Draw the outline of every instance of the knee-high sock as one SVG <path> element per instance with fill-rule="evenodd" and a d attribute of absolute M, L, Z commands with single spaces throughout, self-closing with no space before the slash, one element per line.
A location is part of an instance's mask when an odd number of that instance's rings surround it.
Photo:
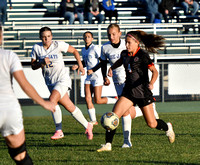
<path fill-rule="evenodd" d="M 156 108 L 155 103 L 152 103 L 153 105 L 154 114 L 156 119 L 159 119 L 159 116 L 156 110 Z"/>
<path fill-rule="evenodd" d="M 130 139 L 131 135 L 131 128 L 132 120 L 130 114 L 124 117 L 122 117 L 122 127 L 123 129 L 124 143 L 128 144 L 126 143 L 131 143 Z"/>
<path fill-rule="evenodd" d="M 114 98 L 107 97 L 108 100 L 106 104 L 115 104 L 117 100 L 118 99 Z"/>
<path fill-rule="evenodd" d="M 71 113 L 74 118 L 82 125 L 84 125 L 82 126 L 86 129 L 88 125 L 88 122 L 83 115 L 83 114 L 79 108 L 77 106 L 74 111 Z"/>
<path fill-rule="evenodd" d="M 93 109 L 88 109 L 88 113 L 91 121 L 96 121 L 96 115 L 95 108 L 91 108 Z"/>
<path fill-rule="evenodd" d="M 116 129 L 114 130 L 106 130 L 106 138 L 105 136 L 106 143 L 111 143 L 111 145 L 116 131 Z"/>
<path fill-rule="evenodd" d="M 56 111 L 53 113 L 52 114 L 55 126 L 56 126 L 56 130 L 62 130 L 62 113 L 60 108 L 59 105 L 56 105 Z"/>
<path fill-rule="evenodd" d="M 135 118 L 138 117 L 143 116 L 143 114 L 141 110 L 138 106 L 135 106 L 136 115 Z"/>

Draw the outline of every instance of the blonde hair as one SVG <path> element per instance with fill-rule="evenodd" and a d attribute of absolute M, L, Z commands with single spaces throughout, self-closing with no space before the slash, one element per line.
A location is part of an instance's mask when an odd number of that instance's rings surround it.
<path fill-rule="evenodd" d="M 163 37 L 159 35 L 151 34 L 147 34 L 146 32 L 139 30 L 135 31 L 131 31 L 126 34 L 126 38 L 128 36 L 130 37 L 131 36 L 137 40 L 140 44 L 144 44 L 145 49 L 149 52 L 153 53 L 157 53 L 157 50 L 161 50 L 161 47 L 164 47 L 165 45 L 164 37 Z"/>

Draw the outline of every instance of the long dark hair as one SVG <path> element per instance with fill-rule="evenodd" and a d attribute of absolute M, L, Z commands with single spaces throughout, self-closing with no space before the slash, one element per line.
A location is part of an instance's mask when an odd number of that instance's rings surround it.
<path fill-rule="evenodd" d="M 165 45 L 164 37 L 163 37 L 159 35 L 151 34 L 147 34 L 146 32 L 139 30 L 135 31 L 132 31 L 128 32 L 126 36 L 132 35 L 130 36 L 132 36 L 137 40 L 138 40 L 139 43 L 144 45 L 145 49 L 149 52 L 153 53 L 157 53 L 157 50 L 161 50 L 161 47 L 164 47 Z"/>

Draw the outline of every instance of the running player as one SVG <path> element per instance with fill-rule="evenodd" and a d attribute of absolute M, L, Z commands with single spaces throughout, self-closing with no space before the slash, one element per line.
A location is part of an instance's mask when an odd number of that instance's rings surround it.
<path fill-rule="evenodd" d="M 143 115 L 147 124 L 150 128 L 154 128 L 165 131 L 170 143 L 173 143 L 175 140 L 175 134 L 172 127 L 172 123 L 166 123 L 160 119 L 156 119 L 154 114 L 153 105 L 152 103 L 155 101 L 153 95 L 151 91 L 158 76 L 158 72 L 152 62 L 148 53 L 149 52 L 155 53 L 159 48 L 164 46 L 164 38 L 158 35 L 148 34 L 143 31 L 129 31 L 126 36 L 126 50 L 122 51 L 120 59 L 115 62 L 109 69 L 108 73 L 109 77 L 114 75 L 114 70 L 119 67 L 123 64 L 126 73 L 126 77 L 125 86 L 123 92 L 121 96 L 115 105 L 113 111 L 119 118 L 134 105 L 137 104 L 143 112 Z M 113 138 L 116 131 L 116 129 L 110 131 L 106 130 L 106 145 L 104 145 L 99 149 L 97 150 L 98 152 L 107 151 L 111 151 L 111 146 L 107 145 L 112 143 Z M 152 76 L 149 82 L 148 70 L 152 71 Z M 145 50 L 141 49 L 139 45 L 144 44 Z"/>
<path fill-rule="evenodd" d="M 117 61 L 120 57 L 121 52 L 126 49 L 125 42 L 125 40 L 121 39 L 121 33 L 119 25 L 115 24 L 110 24 L 107 29 L 107 33 L 109 41 L 102 46 L 101 51 L 101 65 L 104 81 L 104 85 L 108 85 L 111 83 L 110 82 L 107 76 L 107 59 L 108 59 L 111 66 Z M 132 145 L 130 138 L 131 134 L 131 129 L 132 119 L 143 115 L 139 107 L 138 106 L 134 107 L 136 108 L 132 107 L 128 113 L 128 111 L 124 114 L 123 115 L 122 119 L 122 123 L 124 139 L 124 143 L 121 148 L 130 148 Z M 122 93 L 125 83 L 124 84 L 126 75 L 125 74 L 125 70 L 123 66 L 119 67 L 113 71 L 113 77 L 112 77 L 114 84 L 118 97 L 120 97 Z M 159 118 L 155 108 L 154 106 L 154 111 L 156 119 L 157 118 Z M 93 73 L 94 69 L 88 71 L 89 74 Z M 106 144 L 109 146 L 112 144 Z"/>
<path fill-rule="evenodd" d="M 24 74 L 22 66 L 18 57 L 14 52 L 8 50 L 0 49 L 0 106 L 0 131 L 5 140 L 8 147 L 8 151 L 11 157 L 15 162 L 16 164 L 25 165 L 32 165 L 33 163 L 26 149 L 25 139 L 25 135 L 23 123 L 22 112 L 20 105 L 13 91 L 12 84 L 12 77 L 14 77 L 20 86 L 27 95 L 40 105 L 47 110 L 54 112 L 55 110 L 55 104 L 48 101 L 43 100 L 38 94 L 31 84 L 27 80 Z M 0 25 L 0 46 L 2 43 L 3 36 L 2 32 L 2 28 Z"/>
<path fill-rule="evenodd" d="M 39 35 L 40 33 L 40 38 L 42 42 L 34 45 L 32 50 L 31 57 L 31 65 L 33 70 L 37 69 L 42 68 L 42 72 L 47 86 L 51 94 L 49 100 L 56 104 L 56 112 L 53 113 L 53 117 L 56 128 L 56 133 L 50 138 L 54 140 L 59 139 L 64 137 L 62 130 L 62 115 L 61 110 L 58 104 L 59 103 L 68 111 L 72 114 L 72 115 L 86 130 L 87 139 L 92 140 L 93 136 L 92 130 L 94 126 L 86 120 L 82 113 L 80 109 L 73 104 L 69 97 L 68 92 L 71 88 L 71 80 L 64 65 L 63 56 L 62 52 L 67 52 L 72 53 L 76 59 L 78 63 L 78 74 L 80 70 L 84 76 L 85 72 L 78 51 L 73 47 L 65 42 L 57 41 L 52 41 L 52 30 L 48 27 L 44 27 L 40 29 Z"/>
<path fill-rule="evenodd" d="M 99 67 L 95 67 L 99 64 L 100 52 L 100 50 L 98 46 L 97 46 L 92 43 L 93 39 L 93 35 L 90 31 L 86 31 L 83 35 L 84 43 L 85 41 L 85 46 L 82 50 L 82 56 L 83 60 L 82 63 L 84 64 L 82 65 L 87 67 L 87 71 L 88 70 L 92 69 L 96 71 L 92 74 L 87 76 L 85 80 L 85 97 L 87 105 L 88 111 L 90 118 L 92 124 L 93 122 L 93 125 L 97 125 L 98 123 L 96 118 L 96 114 L 94 105 L 92 102 L 92 94 L 94 94 L 94 99 L 95 103 L 100 104 L 114 104 L 117 100 L 117 99 L 106 97 L 101 97 L 103 84 L 103 80 L 101 70 L 99 65 Z M 75 65 L 71 68 L 74 70 L 78 68 L 78 67 L 79 66 Z"/>

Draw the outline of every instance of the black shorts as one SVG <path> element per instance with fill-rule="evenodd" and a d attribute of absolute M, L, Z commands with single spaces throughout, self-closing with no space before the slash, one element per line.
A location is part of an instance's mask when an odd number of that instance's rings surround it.
<path fill-rule="evenodd" d="M 124 93 L 121 95 L 125 97 L 128 99 L 133 102 L 134 106 L 137 105 L 140 107 L 143 107 L 148 105 L 156 101 L 154 97 L 153 96 L 149 96 L 145 98 L 136 98 L 130 95 L 128 95 Z"/>

